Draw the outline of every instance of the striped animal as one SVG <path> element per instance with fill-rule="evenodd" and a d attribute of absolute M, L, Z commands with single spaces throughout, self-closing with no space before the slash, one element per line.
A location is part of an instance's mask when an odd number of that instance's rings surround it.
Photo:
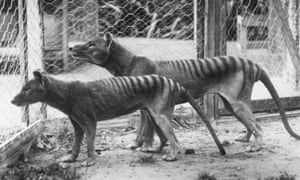
<path fill-rule="evenodd" d="M 258 65 L 248 60 L 242 58 L 230 56 L 225 56 L 202 59 L 194 60 L 158 61 L 152 61 L 148 58 L 136 56 L 118 43 L 114 41 L 111 33 L 106 33 L 103 38 L 89 41 L 83 44 L 72 47 L 70 52 L 79 60 L 94 64 L 107 69 L 111 73 L 116 76 L 134 76 L 148 74 L 158 74 L 170 78 L 184 86 L 193 96 L 197 98 L 205 94 L 212 93 L 218 94 L 222 99 L 226 108 L 247 128 L 247 133 L 242 137 L 236 140 L 244 142 L 248 142 L 253 133 L 255 141 L 247 147 L 247 151 L 255 151 L 261 149 L 262 139 L 262 129 L 256 121 L 250 106 L 251 102 L 250 99 L 254 83 L 257 81 L 261 81 L 269 91 L 271 95 L 278 107 L 285 128 L 291 136 L 300 139 L 300 136 L 295 133 L 291 128 L 288 122 L 283 108 L 278 95 L 266 72 Z M 140 146 L 144 140 L 149 144 L 152 139 L 153 133 L 153 129 L 147 125 L 151 122 L 146 118 L 145 112 L 142 112 L 142 130 L 137 138 L 137 146 Z M 147 127 L 143 126 L 144 123 Z"/>
<path fill-rule="evenodd" d="M 43 102 L 59 110 L 68 115 L 74 128 L 75 139 L 72 150 L 72 154 L 62 159 L 66 162 L 71 162 L 75 161 L 78 155 L 83 135 L 86 134 L 88 159 L 84 163 L 87 165 L 93 165 L 95 162 L 94 145 L 97 121 L 102 121 L 133 112 L 138 109 L 143 108 L 148 112 L 157 129 L 167 138 L 162 141 L 169 141 L 171 146 L 171 152 L 162 158 L 168 161 L 175 160 L 178 153 L 182 151 L 171 125 L 171 118 L 175 102 L 184 100 L 190 102 L 192 106 L 196 109 L 200 116 L 204 118 L 207 126 L 222 154 L 226 154 L 224 150 L 208 121 L 203 115 L 200 109 L 193 99 L 184 88 L 170 79 L 158 75 L 154 75 L 131 77 L 117 77 L 95 81 L 85 83 L 77 81 L 69 82 L 61 81 L 35 70 L 33 79 L 26 83 L 12 101 L 13 104 L 20 106 L 27 105 L 38 102 Z"/>

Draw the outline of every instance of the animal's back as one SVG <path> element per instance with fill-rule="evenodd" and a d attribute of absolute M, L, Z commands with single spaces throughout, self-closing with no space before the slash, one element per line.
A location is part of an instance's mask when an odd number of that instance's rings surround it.
<path fill-rule="evenodd" d="M 79 97 L 78 104 L 81 108 L 90 108 L 96 114 L 102 114 L 101 117 L 104 117 L 104 119 L 111 118 L 114 116 L 126 114 L 143 107 L 147 106 L 147 103 L 151 103 L 154 98 L 162 96 L 163 94 L 167 94 L 179 89 L 173 81 L 161 76 L 155 75 L 147 75 L 145 76 L 132 76 L 114 77 L 97 81 L 86 83 L 82 87 L 80 91 L 86 91 L 84 96 Z M 102 116 L 107 113 L 107 116 Z"/>
<path fill-rule="evenodd" d="M 222 56 L 218 57 L 208 58 L 195 60 L 193 59 L 187 60 L 165 61 L 158 61 L 156 73 L 170 78 L 179 83 L 192 92 L 196 89 L 197 93 L 195 94 L 202 94 L 206 92 L 210 87 L 214 87 L 214 85 L 219 84 L 226 81 L 226 77 L 233 76 L 231 75 L 241 73 L 245 81 L 249 81 L 254 82 L 258 80 L 260 76 L 261 68 L 256 64 L 248 60 L 241 58 L 230 56 Z"/>

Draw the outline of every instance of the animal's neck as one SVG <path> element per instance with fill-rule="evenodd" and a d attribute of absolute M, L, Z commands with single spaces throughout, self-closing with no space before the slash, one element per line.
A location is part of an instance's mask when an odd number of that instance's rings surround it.
<path fill-rule="evenodd" d="M 74 90 L 72 87 L 73 82 L 65 82 L 54 79 L 49 77 L 46 81 L 45 84 L 46 92 L 44 102 L 49 105 L 53 107 L 58 109 L 67 114 L 69 114 L 71 110 L 74 103 L 70 103 L 75 99 L 71 98 L 74 97 Z"/>
<path fill-rule="evenodd" d="M 127 49 L 116 42 L 113 41 L 113 42 L 110 48 L 110 54 L 109 58 L 107 62 L 108 62 L 105 66 L 111 73 L 117 76 L 120 76 L 127 75 L 131 68 L 131 66 L 134 56 L 134 54 L 127 50 Z"/>

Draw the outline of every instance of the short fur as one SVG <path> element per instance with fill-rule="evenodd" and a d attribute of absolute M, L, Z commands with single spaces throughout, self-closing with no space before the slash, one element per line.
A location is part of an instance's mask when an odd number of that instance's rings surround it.
<path fill-rule="evenodd" d="M 158 61 L 152 61 L 148 58 L 136 56 L 112 39 L 112 35 L 108 33 L 103 37 L 72 48 L 73 55 L 80 60 L 100 66 L 105 68 L 114 75 L 119 76 L 134 76 L 148 74 L 157 74 L 165 76 L 178 82 L 188 90 L 196 98 L 208 93 L 216 93 L 223 99 L 225 106 L 246 128 L 248 132 L 241 138 L 237 140 L 241 141 L 248 142 L 253 132 L 256 141 L 250 146 L 250 150 L 254 151 L 261 148 L 262 134 L 262 130 L 256 121 L 251 110 L 251 101 L 250 99 L 254 83 L 259 80 L 266 86 L 278 107 L 284 126 L 290 135 L 300 140 L 300 136 L 293 131 L 289 125 L 278 95 L 266 72 L 258 65 L 248 60 L 242 58 L 230 56 L 225 56 L 202 59 L 194 60 Z M 142 129 L 137 139 L 137 145 L 140 146 L 145 139 L 147 144 L 152 140 L 153 132 L 152 126 L 146 127 L 142 124 L 150 124 L 150 121 L 145 118 L 148 115 L 142 115 L 142 121 L 141 125 Z"/>
<path fill-rule="evenodd" d="M 42 102 L 58 109 L 68 115 L 74 128 L 75 139 L 72 150 L 72 154 L 63 161 L 71 162 L 75 161 L 78 155 L 80 146 L 84 133 L 86 134 L 88 153 L 87 165 L 93 165 L 95 160 L 94 149 L 94 143 L 96 132 L 97 121 L 102 121 L 133 112 L 138 109 L 143 108 L 149 113 L 156 127 L 168 139 L 163 139 L 163 141 L 169 140 L 172 149 L 170 154 L 163 158 L 167 160 L 175 160 L 177 155 L 182 150 L 172 129 L 171 120 L 175 101 L 182 101 L 183 98 L 191 103 L 196 109 L 200 116 L 203 117 L 203 113 L 185 89 L 178 84 L 167 78 L 155 75 L 132 77 L 118 77 L 84 83 L 79 81 L 67 82 L 61 81 L 36 71 L 33 79 L 26 83 L 19 94 L 12 100 L 12 103 L 19 106 L 31 104 L 37 102 Z M 225 154 L 225 151 L 217 138 L 207 119 L 206 122 L 208 127 L 222 154 Z"/>

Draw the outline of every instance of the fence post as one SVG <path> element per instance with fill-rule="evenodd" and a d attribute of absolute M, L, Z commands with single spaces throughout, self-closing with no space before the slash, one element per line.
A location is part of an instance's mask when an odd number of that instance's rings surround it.
<path fill-rule="evenodd" d="M 19 47 L 20 53 L 19 57 L 20 69 L 20 74 L 22 77 L 21 84 L 24 85 L 28 80 L 28 67 L 27 48 L 26 43 L 27 45 L 27 35 L 25 27 L 24 14 L 25 8 L 26 8 L 23 3 L 23 0 L 19 0 L 18 3 L 18 18 L 19 24 L 18 22 L 19 30 L 19 34 L 20 42 Z M 21 111 L 22 115 L 22 122 L 26 122 L 27 126 L 29 125 L 29 106 L 24 106 Z M 27 2 L 25 1 L 24 1 L 25 3 Z"/>
<path fill-rule="evenodd" d="M 205 26 L 204 35 L 204 56 L 207 57 L 212 57 L 222 55 L 224 55 L 226 50 L 225 43 L 225 38 L 223 30 L 224 23 L 225 9 L 225 4 L 224 0 L 205 0 L 205 23 L 204 28 Z M 204 98 L 204 108 L 207 115 L 209 119 L 214 121 L 217 118 L 218 114 L 218 97 L 215 95 L 206 95 Z"/>
<path fill-rule="evenodd" d="M 40 5 L 39 0 L 27 0 L 26 3 L 26 17 L 27 21 L 26 30 L 27 44 L 26 42 L 27 52 L 27 71 L 28 75 L 31 79 L 32 75 L 33 77 L 32 72 L 38 69 L 42 69 L 44 68 L 43 61 L 43 53 L 42 46 L 43 48 L 42 31 L 42 26 L 41 24 L 42 20 L 39 5 Z M 29 110 L 31 114 L 29 115 L 31 120 L 36 119 L 42 119 L 42 120 L 46 119 L 46 108 L 45 104 L 40 105 L 38 104 L 34 104 L 36 105 L 31 105 Z M 39 112 L 37 117 L 35 116 L 34 112 Z"/>
<path fill-rule="evenodd" d="M 63 25 L 63 29 L 62 33 L 63 39 L 63 65 L 64 69 L 66 69 L 68 64 L 68 26 L 67 22 L 68 8 L 67 10 L 68 6 L 68 0 L 63 0 L 63 23 L 62 21 Z"/>

